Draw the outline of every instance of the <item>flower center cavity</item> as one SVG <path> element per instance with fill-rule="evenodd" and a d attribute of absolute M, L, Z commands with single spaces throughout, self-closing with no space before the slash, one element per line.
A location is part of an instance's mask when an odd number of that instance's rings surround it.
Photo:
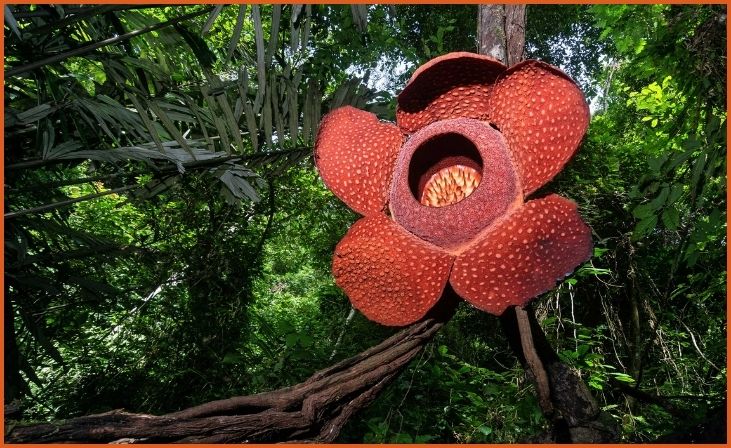
<path fill-rule="evenodd" d="M 460 165 L 451 166 L 443 168 L 429 178 L 426 183 L 420 199 L 421 204 L 432 207 L 441 207 L 457 203 L 469 196 L 475 189 L 479 185 L 481 178 L 480 172 L 468 166 Z"/>
<path fill-rule="evenodd" d="M 409 166 L 409 186 L 414 197 L 420 204 L 430 207 L 442 207 L 455 204 L 463 200 L 472 194 L 481 182 L 483 173 L 483 162 L 479 152 L 473 142 L 465 136 L 455 133 L 446 133 L 435 136 L 421 144 L 414 153 Z"/>

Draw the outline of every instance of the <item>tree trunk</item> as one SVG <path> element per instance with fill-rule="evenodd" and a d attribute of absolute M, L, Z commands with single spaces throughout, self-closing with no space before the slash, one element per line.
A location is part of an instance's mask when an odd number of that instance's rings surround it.
<path fill-rule="evenodd" d="M 500 61 L 507 61 L 506 51 L 507 52 L 505 29 L 505 5 L 493 4 L 488 5 L 480 5 L 478 9 L 478 53 L 485 55 L 490 56 Z"/>
<path fill-rule="evenodd" d="M 537 322 L 532 307 L 511 307 L 501 317 L 501 322 L 514 353 L 526 370 L 526 375 L 534 384 L 543 413 L 553 424 L 553 428 L 537 438 L 534 442 L 545 442 L 602 443 L 616 441 L 618 432 L 615 424 L 603 413 L 579 374 L 561 362 L 547 340 L 545 334 Z M 480 5 L 478 11 L 478 40 L 480 53 L 493 57 L 510 66 L 524 60 L 526 5 Z"/>
<path fill-rule="evenodd" d="M 550 430 L 527 442 L 554 443 L 603 443 L 616 442 L 618 437 L 618 429 L 611 416 L 602 411 L 579 373 L 562 362 L 551 346 L 537 320 L 532 307 L 528 306 L 524 308 L 527 315 L 530 329 L 529 336 L 523 332 L 515 313 L 520 311 L 520 307 L 510 308 L 501 317 L 501 323 L 514 353 L 526 370 L 526 376 L 535 384 L 539 397 L 546 394 L 551 402 L 549 407 L 541 406 L 545 416 L 553 423 Z M 528 345 L 536 354 L 540 361 L 537 372 L 534 364 L 526 361 L 526 338 L 530 338 Z M 548 385 L 542 384 L 539 377 L 546 377 Z"/>
<path fill-rule="evenodd" d="M 368 406 L 386 385 L 396 378 L 409 363 L 451 317 L 457 302 L 456 297 L 448 290 L 444 300 L 423 320 L 406 328 L 378 345 L 316 373 L 304 382 L 294 386 L 270 392 L 215 401 L 162 416 L 129 413 L 121 410 L 55 422 L 26 425 L 6 425 L 6 443 L 52 443 L 63 442 L 86 443 L 229 443 L 252 442 L 331 442 L 336 439 L 345 423 L 358 411 Z"/>
<path fill-rule="evenodd" d="M 511 66 L 523 60 L 524 60 L 525 36 L 526 10 L 527 5 L 509 4 L 505 6 L 505 28 L 507 55 L 506 61 L 508 66 Z"/>
<path fill-rule="evenodd" d="M 510 66 L 522 61 L 524 57 L 526 5 L 510 4 L 505 5 L 491 4 L 489 5 L 480 5 L 478 9 L 478 53 L 490 56 Z"/>

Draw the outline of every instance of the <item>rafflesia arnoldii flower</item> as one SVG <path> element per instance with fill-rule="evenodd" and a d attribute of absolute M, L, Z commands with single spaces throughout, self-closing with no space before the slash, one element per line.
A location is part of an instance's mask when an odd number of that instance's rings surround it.
<path fill-rule="evenodd" d="M 588 105 L 576 84 L 559 69 L 538 61 L 526 61 L 509 68 L 492 58 L 469 53 L 451 53 L 429 61 L 415 72 L 398 98 L 397 125 L 379 121 L 375 115 L 350 107 L 337 108 L 322 119 L 315 147 L 315 162 L 327 187 L 363 218 L 355 223 L 336 247 L 333 264 L 334 278 L 355 306 L 370 319 L 386 325 L 405 325 L 419 320 L 438 302 L 449 282 L 456 293 L 475 307 L 499 315 L 512 305 L 521 305 L 549 289 L 591 256 L 591 233 L 581 219 L 574 202 L 554 194 L 529 199 L 531 194 L 558 174 L 577 150 L 589 122 Z"/>

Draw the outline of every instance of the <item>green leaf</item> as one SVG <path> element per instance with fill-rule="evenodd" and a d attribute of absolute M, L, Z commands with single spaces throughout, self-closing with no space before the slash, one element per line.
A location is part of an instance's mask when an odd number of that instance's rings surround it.
<path fill-rule="evenodd" d="M 641 204 L 635 207 L 632 212 L 633 216 L 639 219 L 648 218 L 646 217 L 652 216 L 657 209 L 653 205 L 652 203 L 648 203 L 644 204 Z"/>
<path fill-rule="evenodd" d="M 228 100 L 228 97 L 224 90 L 224 93 L 216 96 L 216 99 L 221 110 L 222 110 L 232 136 L 233 136 L 237 153 L 243 153 L 245 149 L 241 137 L 240 127 Z"/>
<path fill-rule="evenodd" d="M 162 66 L 158 64 L 151 61 L 134 57 L 125 57 L 120 60 L 132 67 L 137 67 L 141 68 L 161 81 L 169 81 L 170 77 L 167 72 L 163 70 Z"/>
<path fill-rule="evenodd" d="M 414 442 L 412 438 L 409 434 L 399 433 L 400 434 L 396 434 L 394 438 L 392 439 L 392 443 L 406 444 L 410 444 Z"/>
<path fill-rule="evenodd" d="M 680 216 L 678 210 L 673 206 L 672 206 L 665 209 L 662 214 L 662 221 L 665 227 L 669 230 L 675 230 L 679 227 L 680 223 Z"/>
<path fill-rule="evenodd" d="M 284 122 L 283 113 L 280 108 L 281 100 L 279 100 L 282 96 L 281 91 L 282 89 L 278 88 L 275 77 L 270 77 L 269 87 L 272 92 L 274 92 L 273 98 L 272 109 L 274 117 L 273 121 L 275 124 L 277 135 L 277 139 L 280 146 L 281 146 L 287 134 Z"/>
<path fill-rule="evenodd" d="M 313 342 L 313 338 L 307 334 L 301 333 L 299 335 L 299 342 L 301 346 L 306 348 L 311 346 Z"/>
<path fill-rule="evenodd" d="M 693 169 L 692 167 L 690 186 L 693 194 L 697 193 L 701 179 L 701 175 L 704 170 L 708 155 L 707 153 L 703 152 L 700 156 L 696 158 L 693 164 Z"/>
<path fill-rule="evenodd" d="M 299 44 L 299 35 L 297 25 L 299 18 L 304 9 L 304 5 L 298 4 L 292 5 L 292 10 L 290 18 L 290 49 L 292 53 L 296 55 Z"/>
<path fill-rule="evenodd" d="M 663 164 L 667 159 L 669 155 L 670 154 L 664 154 L 663 156 L 659 157 L 652 157 L 648 159 L 648 164 L 651 170 L 656 173 L 660 171 L 660 169 Z"/>
<path fill-rule="evenodd" d="M 133 192 L 134 197 L 141 199 L 149 199 L 162 193 L 179 184 L 181 180 L 181 175 L 175 174 L 177 175 L 167 176 L 160 179 L 154 179 L 144 184 L 142 188 L 138 189 Z"/>
<path fill-rule="evenodd" d="M 153 140 L 156 146 L 160 152 L 164 152 L 165 150 L 160 137 L 157 129 L 152 122 L 149 117 L 147 113 L 147 109 L 143 106 L 141 102 L 137 97 L 137 96 L 129 92 L 128 91 L 127 96 L 133 103 L 138 112 L 139 116 L 147 128 L 150 136 Z"/>
<path fill-rule="evenodd" d="M 594 258 L 598 258 L 602 256 L 607 252 L 610 250 L 607 248 L 595 247 L 593 251 L 593 256 Z"/>
<path fill-rule="evenodd" d="M 631 384 L 635 382 L 634 378 L 626 374 L 622 373 L 613 373 L 614 378 L 619 381 L 622 382 Z"/>
<path fill-rule="evenodd" d="M 139 160 L 151 164 L 153 160 L 166 160 L 175 164 L 180 173 L 185 172 L 184 164 L 196 161 L 210 160 L 225 157 L 226 153 L 208 151 L 200 148 L 193 148 L 189 151 L 186 151 L 181 148 L 172 146 L 178 142 L 161 142 L 161 146 L 165 148 L 164 152 L 157 151 L 149 146 L 124 147 L 106 150 L 92 150 L 70 151 L 54 153 L 52 159 L 88 159 L 109 162 L 113 162 L 129 160 Z M 194 141 L 189 141 L 189 145 L 193 142 Z"/>
<path fill-rule="evenodd" d="M 240 5 L 235 26 L 227 49 L 226 56 L 224 63 L 227 63 L 231 58 L 238 45 L 243 27 L 245 16 L 246 8 L 246 4 Z"/>
<path fill-rule="evenodd" d="M 673 204 L 679 199 L 683 192 L 683 186 L 681 185 L 672 185 L 671 188 L 670 192 L 667 199 L 666 204 L 668 206 Z"/>
<path fill-rule="evenodd" d="M 660 193 L 650 202 L 650 206 L 655 210 L 658 210 L 664 206 L 668 197 L 670 192 L 670 188 L 666 185 L 660 190 Z"/>
<path fill-rule="evenodd" d="M 216 60 L 215 54 L 211 51 L 206 42 L 199 34 L 191 32 L 184 26 L 177 22 L 174 27 L 180 34 L 191 49 L 194 55 L 203 68 L 211 68 Z"/>
<path fill-rule="evenodd" d="M 224 364 L 236 364 L 242 361 L 243 357 L 239 354 L 235 352 L 231 352 L 226 354 L 222 360 L 223 365 Z"/>
<path fill-rule="evenodd" d="M 260 124 L 264 133 L 266 146 L 270 151 L 273 146 L 273 142 L 272 138 L 273 134 L 273 127 L 272 96 L 273 92 L 266 88 L 266 93 L 264 99 L 262 116 Z"/>
<path fill-rule="evenodd" d="M 183 149 L 192 154 L 192 150 L 180 131 L 162 108 L 154 101 L 148 101 L 147 104 L 153 113 L 158 117 L 169 134 Z"/>
<path fill-rule="evenodd" d="M 280 320 L 276 322 L 276 327 L 279 333 L 291 333 L 295 331 L 295 328 L 289 321 L 285 320 Z"/>
<path fill-rule="evenodd" d="M 271 65 L 273 55 L 277 47 L 279 30 L 280 21 L 281 17 L 282 5 L 277 4 L 272 6 L 272 19 L 270 31 L 270 38 L 268 44 L 265 59 L 265 63 L 267 67 Z"/>
<path fill-rule="evenodd" d="M 86 277 L 71 276 L 68 280 L 69 283 L 76 284 L 96 296 L 105 296 L 114 297 L 120 294 L 121 292 L 108 283 L 96 280 Z"/>
<path fill-rule="evenodd" d="M 266 87 L 266 75 L 265 58 L 266 54 L 264 45 L 262 24 L 259 5 L 252 5 L 251 15 L 254 27 L 255 36 L 258 89 L 254 104 L 254 110 L 258 112 L 264 100 L 264 95 L 267 90 Z"/>
<path fill-rule="evenodd" d="M 299 123 L 298 100 L 297 89 L 297 85 L 288 85 L 286 91 L 287 96 L 289 100 L 289 106 L 288 110 L 290 138 L 293 142 L 297 142 Z"/>
<path fill-rule="evenodd" d="M 258 202 L 261 198 L 247 179 L 254 179 L 257 177 L 255 173 L 239 165 L 229 165 L 214 170 L 216 174 L 235 200 L 231 203 L 236 204 L 243 200 L 249 200 L 253 202 Z"/>
<path fill-rule="evenodd" d="M 188 108 L 184 106 L 163 101 L 155 101 L 158 107 L 165 111 L 165 112 L 171 120 L 189 123 L 196 123 L 196 118 L 194 113 Z"/>
<path fill-rule="evenodd" d="M 481 425 L 478 429 L 480 432 L 481 433 L 486 436 L 492 434 L 493 430 L 490 426 L 485 425 Z"/>
<path fill-rule="evenodd" d="M 634 240 L 640 239 L 650 233 L 654 229 L 657 224 L 658 217 L 654 215 L 643 218 L 638 222 L 633 231 L 632 238 Z"/>
<path fill-rule="evenodd" d="M 314 97 L 315 93 L 314 88 L 315 84 L 314 80 L 310 80 L 306 91 L 303 109 L 303 122 L 301 139 L 307 144 L 311 141 L 313 130 L 312 111 L 314 103 Z"/>
<path fill-rule="evenodd" d="M 312 11 L 312 4 L 306 4 L 304 9 L 305 13 L 305 17 L 301 26 L 302 30 L 301 46 L 301 50 L 306 50 L 308 46 L 309 42 L 310 35 L 310 31 L 312 20 L 311 21 Z"/>
<path fill-rule="evenodd" d="M 56 109 L 52 107 L 48 103 L 44 103 L 29 109 L 17 114 L 17 120 L 24 124 L 29 124 L 38 121 L 43 118 L 47 116 Z"/>
<path fill-rule="evenodd" d="M 297 333 L 291 333 L 285 336 L 285 344 L 287 348 L 292 348 L 296 346 L 297 342 L 299 339 L 299 334 Z"/>
<path fill-rule="evenodd" d="M 682 144 L 683 148 L 690 150 L 693 150 L 698 148 L 701 146 L 701 142 L 695 137 L 691 136 L 684 140 Z"/>

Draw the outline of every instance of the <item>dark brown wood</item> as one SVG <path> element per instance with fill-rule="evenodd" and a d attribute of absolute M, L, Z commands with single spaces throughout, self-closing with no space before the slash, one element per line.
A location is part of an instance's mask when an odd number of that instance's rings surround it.
<path fill-rule="evenodd" d="M 60 442 L 95 443 L 154 443 L 169 442 L 192 443 L 288 442 L 296 441 L 321 442 L 333 442 L 349 418 L 372 402 L 381 390 L 399 374 L 452 316 L 456 302 L 453 292 L 447 291 L 443 300 L 425 319 L 404 329 L 376 346 L 314 374 L 307 380 L 295 386 L 255 395 L 236 397 L 211 402 L 162 416 L 131 413 L 121 410 L 49 423 L 8 425 L 5 441 L 9 443 L 56 443 Z"/>
<path fill-rule="evenodd" d="M 535 384 L 540 406 L 544 414 L 548 416 L 553 416 L 553 406 L 550 396 L 550 387 L 547 373 L 533 343 L 533 337 L 531 329 L 529 315 L 525 308 L 521 306 L 516 306 L 514 310 L 519 331 L 521 349 L 525 360 L 528 367 L 532 373 L 535 380 Z"/>

